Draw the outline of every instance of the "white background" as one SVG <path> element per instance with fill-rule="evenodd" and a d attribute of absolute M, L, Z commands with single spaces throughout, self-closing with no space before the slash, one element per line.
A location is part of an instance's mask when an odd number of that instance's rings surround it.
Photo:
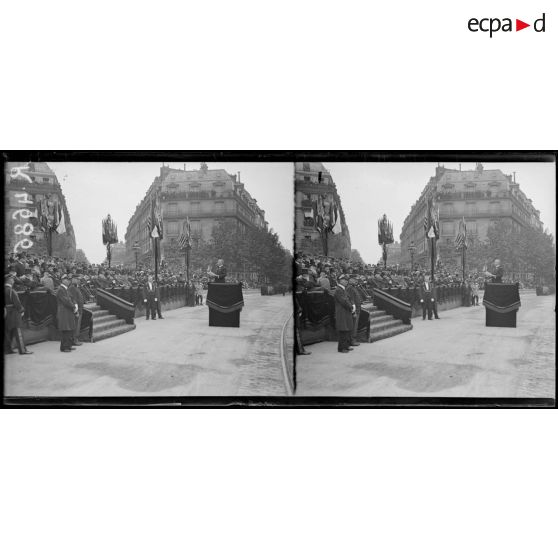
<path fill-rule="evenodd" d="M 0 146 L 12 149 L 557 149 L 556 61 L 557 43 L 555 2 L 301 2 L 159 2 L 12 2 L 4 4 L 0 45 L 3 56 Z M 556 412 L 548 410 L 313 410 L 3 411 L 0 415 L 1 459 L 0 533 L 5 556 L 99 557 L 148 556 L 373 556 L 389 557 L 555 556 L 557 481 Z M 544 11 L 547 15 L 547 33 L 471 34 L 466 29 L 469 17 L 517 17 L 529 23 Z"/>

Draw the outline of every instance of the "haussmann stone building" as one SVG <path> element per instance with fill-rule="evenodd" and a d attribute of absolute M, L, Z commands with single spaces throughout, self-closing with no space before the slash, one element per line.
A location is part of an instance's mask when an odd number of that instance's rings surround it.
<path fill-rule="evenodd" d="M 157 195 L 160 203 L 164 231 L 161 243 L 161 258 L 169 264 L 184 264 L 184 254 L 177 242 L 187 218 L 189 218 L 192 238 L 192 247 L 194 251 L 201 240 L 206 242 L 211 239 L 214 227 L 220 223 L 228 221 L 237 224 L 239 228 L 252 227 L 267 229 L 268 224 L 265 218 L 265 213 L 246 189 L 238 174 L 231 174 L 224 169 L 209 169 L 203 162 L 198 170 L 175 169 L 164 165 L 160 168 L 160 174 L 154 179 L 130 220 L 125 234 L 126 260 L 129 264 L 135 262 L 134 243 L 139 244 L 139 261 L 153 262 L 152 242 L 147 229 L 147 220 L 151 213 L 152 201 Z"/>
<path fill-rule="evenodd" d="M 38 220 L 41 210 L 41 206 L 53 214 L 56 207 L 61 207 L 63 218 L 57 215 L 55 219 L 63 221 L 57 231 L 51 234 L 52 244 L 52 256 L 70 259 L 74 259 L 76 254 L 76 246 L 75 235 L 62 187 L 55 173 L 46 163 L 9 162 L 4 165 L 5 180 L 4 203 L 5 227 L 5 255 L 14 251 L 40 255 L 47 255 L 47 234 L 40 228 Z"/>
<path fill-rule="evenodd" d="M 341 200 L 331 174 L 322 163 L 304 162 L 296 162 L 295 167 L 295 245 L 296 251 L 314 255 L 324 255 L 324 247 L 320 232 L 316 229 L 313 211 L 314 204 L 323 195 L 337 205 L 340 224 L 337 234 L 330 233 L 327 237 L 327 256 L 338 258 L 351 258 L 351 244 L 349 231 L 343 210 Z"/>
<path fill-rule="evenodd" d="M 403 265 L 410 265 L 411 259 L 409 248 L 413 241 L 415 247 L 414 262 L 428 267 L 429 252 L 424 229 L 424 219 L 427 209 L 428 197 L 433 196 L 439 212 L 440 228 L 440 239 L 436 245 L 443 263 L 461 266 L 461 257 L 455 248 L 455 239 L 458 232 L 459 223 L 464 217 L 466 224 L 469 243 L 486 240 L 489 227 L 499 220 L 506 220 L 513 229 L 519 231 L 525 227 L 533 227 L 542 230 L 543 225 L 540 219 L 540 213 L 520 187 L 513 175 L 508 175 L 498 169 L 486 171 L 481 163 L 477 163 L 473 170 L 452 169 L 439 165 L 416 201 L 405 219 L 400 237 L 401 243 L 401 256 Z"/>

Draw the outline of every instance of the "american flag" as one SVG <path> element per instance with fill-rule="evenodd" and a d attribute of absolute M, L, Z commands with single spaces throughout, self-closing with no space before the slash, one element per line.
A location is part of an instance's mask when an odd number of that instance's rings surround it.
<path fill-rule="evenodd" d="M 427 212 L 424 218 L 424 224 L 425 236 L 428 238 L 436 238 L 437 241 L 440 235 L 439 232 L 439 215 L 435 208 L 432 197 L 431 196 L 428 200 Z"/>
<path fill-rule="evenodd" d="M 466 224 L 464 218 L 459 222 L 459 227 L 457 235 L 455 239 L 455 247 L 459 250 L 463 249 L 467 249 L 467 233 Z"/>
<path fill-rule="evenodd" d="M 188 216 L 183 225 L 183 230 L 177 241 L 179 245 L 180 249 L 184 249 L 188 246 L 190 246 L 191 228 L 190 222 Z"/>

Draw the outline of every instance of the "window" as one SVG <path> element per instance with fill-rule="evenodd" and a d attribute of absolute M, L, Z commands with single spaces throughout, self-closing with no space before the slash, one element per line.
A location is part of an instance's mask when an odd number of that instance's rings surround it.
<path fill-rule="evenodd" d="M 225 205 L 224 202 L 218 201 L 220 202 L 215 202 L 215 209 L 216 213 L 224 213 L 224 209 Z"/>
<path fill-rule="evenodd" d="M 167 223 L 167 234 L 170 235 L 177 235 L 178 233 L 178 222 L 174 221 L 171 221 Z"/>
<path fill-rule="evenodd" d="M 197 182 L 192 182 L 190 185 L 190 190 L 193 191 L 199 191 L 201 184 Z"/>
<path fill-rule="evenodd" d="M 178 205 L 175 203 L 169 203 L 167 207 L 167 215 L 170 217 L 175 217 L 178 213 Z"/>
<path fill-rule="evenodd" d="M 191 212 L 191 213 L 195 215 L 200 213 L 201 205 L 199 202 L 191 202 L 190 206 Z"/>
<path fill-rule="evenodd" d="M 442 205 L 442 214 L 445 216 L 453 216 L 454 212 L 454 207 L 452 203 L 446 203 Z"/>
<path fill-rule="evenodd" d="M 311 170 L 310 165 L 311 164 L 307 162 L 303 162 L 303 171 L 308 172 L 312 171 Z"/>
<path fill-rule="evenodd" d="M 454 233 L 454 222 L 452 221 L 445 221 L 447 222 L 442 222 L 442 235 L 453 235 Z"/>
<path fill-rule="evenodd" d="M 42 180 L 43 183 L 49 183 L 49 179 L 48 177 L 44 177 Z"/>
<path fill-rule="evenodd" d="M 476 203 L 474 202 L 467 202 L 466 205 L 466 215 L 474 215 L 476 212 Z"/>
<path fill-rule="evenodd" d="M 477 222 L 475 221 L 467 221 L 466 223 L 467 229 L 467 233 L 476 235 L 477 233 Z"/>
<path fill-rule="evenodd" d="M 190 222 L 191 228 L 191 232 L 194 236 L 195 235 L 199 236 L 201 232 L 201 221 L 197 220 L 191 220 Z"/>
<path fill-rule="evenodd" d="M 311 181 L 311 177 L 309 176 L 304 176 L 304 180 L 305 182 L 309 182 Z"/>
<path fill-rule="evenodd" d="M 490 202 L 489 207 L 491 215 L 492 214 L 496 214 L 500 213 L 500 202 Z"/>

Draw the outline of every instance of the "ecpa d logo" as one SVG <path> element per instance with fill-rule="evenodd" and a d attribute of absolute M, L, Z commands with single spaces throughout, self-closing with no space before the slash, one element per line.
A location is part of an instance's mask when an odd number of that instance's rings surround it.
<path fill-rule="evenodd" d="M 472 32 L 488 32 L 491 39 L 495 32 L 514 32 L 512 18 L 484 18 L 480 19 L 476 18 L 471 18 L 468 22 L 468 29 Z M 535 20 L 532 26 L 535 32 L 545 32 L 545 13 L 543 13 L 541 17 Z M 515 19 L 515 31 L 520 31 L 528 27 L 532 25 L 519 19 Z"/>

